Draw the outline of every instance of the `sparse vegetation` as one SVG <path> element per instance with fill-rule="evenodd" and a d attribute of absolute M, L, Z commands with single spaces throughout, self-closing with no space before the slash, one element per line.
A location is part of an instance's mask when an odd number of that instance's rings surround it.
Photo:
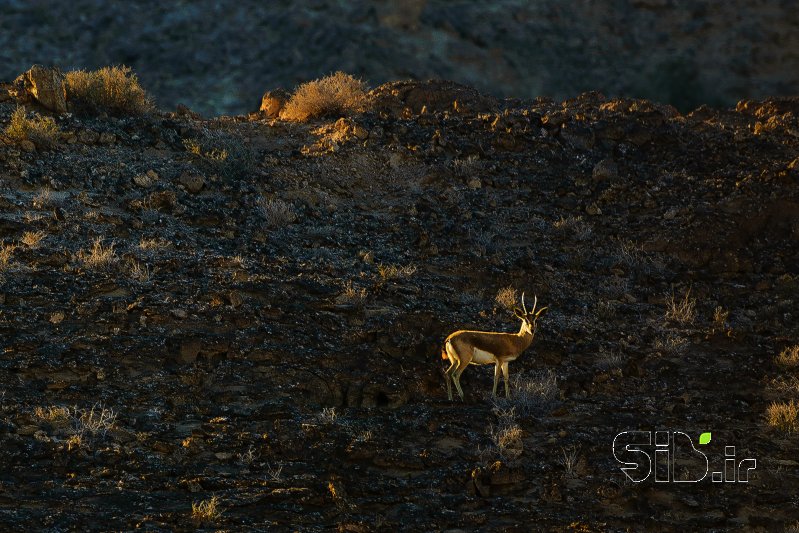
<path fill-rule="evenodd" d="M 278 482 L 282 481 L 282 477 L 283 463 L 279 462 L 274 465 L 267 463 L 265 466 L 265 470 L 268 477 L 272 482 Z"/>
<path fill-rule="evenodd" d="M 786 369 L 792 369 L 799 368 L 799 344 L 793 346 L 787 347 L 781 351 L 779 355 L 775 359 L 775 363 L 779 366 Z"/>
<path fill-rule="evenodd" d="M 49 208 L 52 204 L 52 190 L 48 187 L 44 187 L 33 197 L 32 202 L 33 207 L 37 209 L 45 209 Z"/>
<path fill-rule="evenodd" d="M 597 369 L 602 370 L 608 370 L 619 369 L 623 365 L 624 361 L 624 357 L 620 353 L 614 352 L 608 353 L 603 353 L 597 361 L 595 365 Z"/>
<path fill-rule="evenodd" d="M 301 121 L 328 116 L 333 117 L 363 111 L 366 105 L 366 84 L 350 75 L 342 72 L 337 72 L 332 75 L 300 85 L 294 92 L 279 115 L 282 120 Z"/>
<path fill-rule="evenodd" d="M 669 295 L 666 303 L 667 307 L 665 314 L 665 319 L 670 322 L 675 322 L 684 325 L 689 325 L 693 323 L 695 319 L 695 312 L 696 300 L 691 297 L 691 289 L 688 289 L 682 298 L 677 298 L 673 292 Z"/>
<path fill-rule="evenodd" d="M 338 416 L 335 407 L 324 407 L 318 417 L 319 422 L 326 424 L 333 424 L 337 422 Z"/>
<path fill-rule="evenodd" d="M 105 112 L 116 115 L 141 115 L 151 112 L 154 107 L 151 99 L 140 85 L 137 77 L 128 66 L 110 66 L 94 71 L 79 70 L 66 73 L 67 100 L 80 110 L 85 112 L 98 113 Z"/>
<path fill-rule="evenodd" d="M 390 265 L 378 264 L 377 269 L 382 281 L 384 282 L 393 279 L 410 277 L 417 271 L 417 267 L 412 265 L 401 266 L 397 265 Z"/>
<path fill-rule="evenodd" d="M 519 300 L 517 290 L 511 286 L 509 286 L 499 290 L 495 298 L 495 302 L 501 307 L 511 311 L 515 308 Z"/>
<path fill-rule="evenodd" d="M 198 521 L 214 521 L 221 517 L 220 500 L 215 494 L 211 499 L 192 503 L 192 518 Z"/>
<path fill-rule="evenodd" d="M 71 419 L 71 412 L 68 407 L 58 406 L 50 406 L 44 407 L 38 406 L 34 409 L 33 413 L 36 418 L 40 420 L 52 423 L 62 422 L 65 423 Z"/>
<path fill-rule="evenodd" d="M 138 281 L 143 282 L 149 281 L 151 275 L 149 267 L 147 264 L 137 261 L 131 258 L 128 262 L 128 270 L 129 274 L 133 279 Z"/>
<path fill-rule="evenodd" d="M 513 461 L 519 458 L 523 452 L 522 430 L 515 420 L 515 412 L 514 408 L 504 409 L 497 405 L 493 411 L 497 419 L 497 425 L 489 427 L 489 432 L 496 451 L 503 460 L 509 461 Z"/>
<path fill-rule="evenodd" d="M 560 391 L 557 385 L 557 377 L 554 372 L 550 370 L 540 374 L 528 376 L 521 372 L 512 377 L 510 385 L 511 395 L 510 400 L 503 398 L 498 400 L 499 405 L 512 405 L 515 410 L 522 415 L 541 414 L 552 408 L 560 399 Z"/>
<path fill-rule="evenodd" d="M 582 216 L 570 216 L 565 218 L 563 217 L 553 223 L 553 227 L 557 230 L 572 234 L 577 241 L 584 241 L 590 238 L 593 233 L 593 229 L 591 225 L 583 220 Z"/>
<path fill-rule="evenodd" d="M 18 143 L 29 142 L 33 143 L 36 147 L 45 149 L 54 147 L 58 141 L 60 130 L 53 118 L 42 116 L 32 112 L 32 118 L 29 118 L 25 108 L 20 106 L 15 109 L 11 116 L 11 120 L 5 130 L 5 134 L 13 141 Z"/>
<path fill-rule="evenodd" d="M 4 243 L 0 245 L 0 274 L 8 268 L 14 251 L 16 247 L 13 245 Z"/>
<path fill-rule="evenodd" d="M 81 409 L 75 408 L 71 411 L 75 434 L 83 437 L 88 436 L 92 438 L 100 437 L 104 438 L 106 434 L 114 425 L 116 420 L 117 414 L 113 409 L 105 407 L 101 404 L 94 404 L 90 409 Z"/>
<path fill-rule="evenodd" d="M 654 350 L 669 354 L 674 354 L 682 352 L 688 346 L 688 339 L 676 334 L 669 334 L 661 338 L 657 338 L 652 345 Z"/>
<path fill-rule="evenodd" d="M 252 172 L 255 166 L 255 154 L 237 138 L 219 130 L 203 130 L 198 136 L 182 140 L 187 152 L 193 155 L 197 161 L 200 168 L 210 174 L 217 174 L 222 177 L 229 178 L 246 175 Z"/>
<path fill-rule="evenodd" d="M 29 231 L 24 233 L 20 239 L 21 242 L 30 248 L 36 248 L 46 234 L 44 231 L 37 231 L 35 232 Z"/>
<path fill-rule="evenodd" d="M 767 421 L 770 426 L 789 433 L 796 431 L 799 427 L 799 405 L 792 400 L 789 402 L 773 402 L 768 408 L 766 414 Z"/>
<path fill-rule="evenodd" d="M 577 446 L 573 445 L 561 448 L 562 456 L 559 463 L 564 467 L 566 477 L 576 477 L 576 470 L 579 460 L 579 450 Z"/>
<path fill-rule="evenodd" d="M 101 237 L 97 237 L 93 243 L 90 251 L 80 250 L 77 254 L 77 258 L 86 268 L 99 269 L 107 267 L 116 260 L 116 254 L 114 250 L 114 243 L 104 247 Z"/>
<path fill-rule="evenodd" d="M 139 249 L 145 251 L 152 251 L 161 250 L 169 247 L 171 243 L 160 238 L 142 238 L 138 245 Z"/>
<path fill-rule="evenodd" d="M 293 205 L 277 198 L 271 199 L 263 198 L 258 201 L 258 213 L 263 218 L 265 226 L 271 228 L 282 227 L 294 223 L 297 218 Z"/>
<path fill-rule="evenodd" d="M 359 304 L 365 301 L 367 297 L 367 290 L 364 288 L 357 288 L 354 286 L 352 281 L 348 281 L 345 286 L 343 291 L 336 299 L 338 303 L 347 304 Z"/>

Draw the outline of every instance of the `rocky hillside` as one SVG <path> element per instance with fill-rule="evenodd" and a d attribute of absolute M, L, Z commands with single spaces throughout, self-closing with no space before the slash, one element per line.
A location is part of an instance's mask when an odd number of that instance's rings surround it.
<path fill-rule="evenodd" d="M 740 99 L 795 94 L 799 79 L 799 13 L 794 2 L 783 0 L 608 0 L 604 1 L 520 0 L 467 1 L 435 0 L 275 1 L 107 2 L 100 0 L 73 0 L 69 2 L 5 0 L 0 21 L 0 79 L 10 79 L 36 62 L 66 69 L 97 68 L 114 63 L 133 66 L 163 109 L 173 109 L 180 102 L 207 116 L 251 111 L 265 89 L 281 86 L 289 90 L 299 83 L 339 70 L 359 75 L 374 84 L 411 77 L 418 79 L 440 78 L 455 80 L 500 97 L 535 97 L 542 94 L 561 99 L 589 90 L 602 90 L 605 94 L 642 97 L 673 104 L 685 112 L 704 103 L 731 106 Z"/>
<path fill-rule="evenodd" d="M 799 100 L 741 101 L 735 109 L 700 108 L 684 116 L 668 105 L 589 93 L 567 100 L 497 100 L 453 83 L 393 82 L 372 90 L 365 111 L 298 123 L 252 115 L 203 119 L 188 109 L 137 115 L 50 113 L 18 87 L 0 90 L 0 399 L 0 524 L 4 530 L 216 530 L 384 531 L 483 530 L 521 531 L 728 530 L 778 531 L 799 521 L 796 432 L 791 433 L 790 403 L 799 399 L 799 375 L 789 352 L 799 341 Z M 629 483 L 612 454 L 613 437 L 624 430 L 713 432 L 704 449 L 717 469 L 727 444 L 758 463 L 747 483 Z M 522 292 L 547 306 L 532 346 L 511 366 L 511 400 L 492 401 L 492 368 L 471 366 L 463 375 L 465 401 L 447 402 L 441 342 L 455 328 L 517 331 L 512 309 Z M 21 140 L 13 135 L 17 106 L 25 102 L 39 133 Z M 685 463 L 676 463 L 673 477 L 690 476 Z"/>

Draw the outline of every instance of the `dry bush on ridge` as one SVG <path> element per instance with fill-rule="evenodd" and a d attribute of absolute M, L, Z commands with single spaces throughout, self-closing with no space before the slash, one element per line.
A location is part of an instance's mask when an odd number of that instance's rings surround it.
<path fill-rule="evenodd" d="M 128 66 L 112 66 L 93 71 L 76 70 L 65 74 L 68 101 L 75 103 L 80 110 L 96 113 L 105 111 L 111 114 L 124 115 L 141 115 L 151 112 L 154 108 L 151 98 L 140 85 L 137 77 Z"/>
<path fill-rule="evenodd" d="M 19 143 L 26 141 L 32 142 L 36 147 L 43 148 L 50 148 L 56 145 L 59 137 L 60 130 L 53 118 L 49 117 L 40 116 L 34 113 L 32 118 L 28 118 L 26 111 L 24 107 L 17 107 L 12 114 L 10 122 L 5 130 L 5 134 L 13 141 Z"/>
<path fill-rule="evenodd" d="M 294 121 L 304 121 L 325 116 L 344 115 L 350 113 L 363 111 L 366 105 L 366 84 L 350 75 L 339 71 L 332 75 L 299 85 L 280 113 L 280 119 Z"/>

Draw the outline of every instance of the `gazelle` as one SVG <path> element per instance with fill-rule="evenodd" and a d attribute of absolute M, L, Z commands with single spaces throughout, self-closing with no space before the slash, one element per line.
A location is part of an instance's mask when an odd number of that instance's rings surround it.
<path fill-rule="evenodd" d="M 516 359 L 532 342 L 536 328 L 536 320 L 548 307 L 542 308 L 536 312 L 537 300 L 536 295 L 532 310 L 528 312 L 525 305 L 523 292 L 521 300 L 522 309 L 515 308 L 514 314 L 522 321 L 519 333 L 490 332 L 463 330 L 456 331 L 447 337 L 442 352 L 442 359 L 449 359 L 451 364 L 445 373 L 449 400 L 453 400 L 450 379 L 454 384 L 462 400 L 464 395 L 459 382 L 460 376 L 469 364 L 482 365 L 495 363 L 493 393 L 495 397 L 501 369 L 504 377 L 505 395 L 509 398 L 509 376 L 508 363 Z"/>

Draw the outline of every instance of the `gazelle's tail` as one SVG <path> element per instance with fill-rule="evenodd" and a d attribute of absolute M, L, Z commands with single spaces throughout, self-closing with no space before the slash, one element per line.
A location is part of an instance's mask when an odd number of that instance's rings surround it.
<path fill-rule="evenodd" d="M 442 348 L 441 356 L 443 360 L 447 360 L 449 358 L 446 350 L 446 346 L 449 342 L 448 340 Z"/>

